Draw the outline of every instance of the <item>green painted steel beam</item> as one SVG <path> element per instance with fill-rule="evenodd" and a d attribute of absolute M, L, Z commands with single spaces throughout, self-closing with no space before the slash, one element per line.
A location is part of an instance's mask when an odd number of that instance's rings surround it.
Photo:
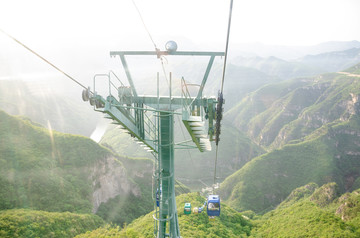
<path fill-rule="evenodd" d="M 135 98 L 133 98 L 134 102 L 138 103 L 142 103 L 152 108 L 156 108 L 160 110 L 170 110 L 170 104 L 172 110 L 176 110 L 181 109 L 181 108 L 184 103 L 189 104 L 193 102 L 194 103 L 198 105 L 206 105 L 203 103 L 206 103 L 206 99 L 202 99 L 190 98 L 186 99 L 178 96 L 173 96 L 169 101 L 169 97 L 165 97 L 149 96 L 139 96 Z"/>
<path fill-rule="evenodd" d="M 124 69 L 127 77 L 128 79 L 129 85 L 130 83 L 131 89 L 132 91 L 134 96 L 135 96 L 136 98 L 137 94 L 134 83 L 133 82 L 132 77 L 128 68 L 128 66 L 125 58 L 124 55 L 120 55 L 120 58 Z"/>
<path fill-rule="evenodd" d="M 201 98 L 202 97 L 202 93 L 204 88 L 209 74 L 213 64 L 215 57 L 215 55 L 211 55 L 211 58 L 210 59 L 205 73 L 201 84 L 200 87 L 197 97 L 197 98 Z"/>
<path fill-rule="evenodd" d="M 164 51 L 111 51 L 110 54 L 110 56 L 115 56 L 120 55 L 118 56 L 133 55 L 155 55 L 159 57 L 164 55 L 165 56 L 169 55 L 186 56 L 223 56 L 226 54 L 223 52 L 207 52 L 187 51 L 176 51 L 172 52 Z"/>
<path fill-rule="evenodd" d="M 170 111 L 164 110 L 155 109 L 149 108 L 143 108 L 131 106 L 126 106 L 122 105 L 112 104 L 114 106 L 118 108 L 119 109 L 137 109 L 146 111 L 159 112 L 168 112 Z M 181 115 L 183 114 L 180 112 L 171 112 L 172 114 Z M 158 108 L 160 108 L 159 106 Z M 105 118 L 107 118 L 106 116 Z"/>
<path fill-rule="evenodd" d="M 168 233 L 170 237 L 180 237 L 180 233 L 178 221 L 178 216 L 176 206 L 175 192 L 174 159 L 174 117 L 172 113 L 159 113 L 159 121 L 160 119 L 159 127 L 159 150 L 160 172 L 160 187 L 162 194 L 160 201 L 160 211 L 158 237 L 160 238 L 167 237 Z M 167 223 L 169 223 L 169 229 L 167 233 Z"/>
<path fill-rule="evenodd" d="M 145 135 L 143 135 L 136 124 L 126 116 L 125 116 L 123 112 L 122 112 L 114 106 L 110 106 L 112 105 L 107 101 L 105 100 L 102 102 L 106 105 L 105 106 L 102 111 L 103 113 L 107 113 L 112 119 L 116 121 L 125 128 L 134 136 L 139 140 L 141 141 L 151 149 L 157 152 L 157 149 L 153 138 L 149 138 Z"/>
<path fill-rule="evenodd" d="M 197 147 L 202 151 L 200 140 L 195 136 L 196 132 L 192 132 L 190 125 L 188 121 L 190 115 L 203 116 L 203 109 L 206 113 L 211 115 L 213 110 L 207 110 L 209 106 L 213 107 L 216 102 L 216 98 L 202 98 L 202 93 L 206 83 L 216 56 L 224 56 L 225 52 L 211 52 L 177 51 L 172 52 L 156 50 L 157 51 L 114 51 L 110 52 L 110 56 L 119 56 L 132 91 L 126 95 L 126 101 L 122 97 L 118 100 L 111 95 L 111 87 L 109 84 L 109 92 L 110 96 L 105 99 L 95 93 L 92 99 L 96 102 L 98 107 L 103 107 L 94 109 L 106 114 L 118 124 L 121 125 L 140 141 L 146 145 L 157 153 L 156 160 L 157 168 L 154 176 L 157 181 L 157 187 L 162 195 L 159 198 L 159 210 L 156 209 L 155 224 L 155 232 L 158 238 L 171 237 L 180 238 L 180 233 L 175 196 L 175 185 L 174 152 L 175 146 L 180 149 Z M 197 97 L 193 97 L 189 94 L 184 97 L 171 96 L 171 86 L 170 88 L 170 96 L 160 98 L 158 81 L 158 96 L 140 96 L 136 93 L 134 82 L 127 64 L 126 57 L 131 55 L 154 56 L 158 58 L 162 56 L 206 56 L 210 57 L 206 70 L 203 77 Z M 188 143 L 189 141 L 174 143 L 174 117 L 175 111 L 181 109 L 182 119 L 191 136 L 191 140 L 196 144 L 191 147 Z M 153 138 L 151 131 L 145 129 L 148 128 L 146 111 L 152 111 L 156 112 L 154 127 L 155 134 Z M 111 84 L 110 76 L 108 77 Z M 113 83 L 112 86 L 116 88 Z M 100 100 L 101 105 L 98 104 Z"/>

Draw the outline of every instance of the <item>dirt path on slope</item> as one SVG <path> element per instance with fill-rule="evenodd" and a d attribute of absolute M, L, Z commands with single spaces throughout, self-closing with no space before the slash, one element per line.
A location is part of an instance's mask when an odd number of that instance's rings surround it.
<path fill-rule="evenodd" d="M 360 77 L 360 75 L 358 74 L 353 74 L 346 72 L 338 72 L 336 73 L 342 74 L 353 77 Z"/>

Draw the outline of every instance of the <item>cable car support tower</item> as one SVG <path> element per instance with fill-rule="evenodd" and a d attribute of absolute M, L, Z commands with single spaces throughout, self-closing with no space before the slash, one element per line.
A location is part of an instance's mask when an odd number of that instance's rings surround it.
<path fill-rule="evenodd" d="M 167 51 L 154 50 L 156 51 L 110 51 L 110 56 L 120 58 L 129 85 L 124 84 L 111 70 L 108 74 L 99 74 L 94 76 L 93 89 L 88 88 L 82 92 L 83 101 L 88 101 L 94 106 L 94 110 L 105 114 L 106 118 L 112 119 L 114 124 L 120 125 L 128 133 L 146 150 L 155 156 L 155 170 L 153 174 L 154 185 L 153 190 L 153 197 L 155 210 L 153 215 L 154 221 L 154 236 L 159 238 L 168 237 L 180 237 L 178 218 L 175 196 L 174 148 L 197 148 L 202 152 L 211 150 L 211 141 L 215 140 L 216 131 L 217 101 L 216 97 L 205 98 L 202 94 L 215 58 L 217 56 L 224 56 L 225 52 L 210 52 L 176 51 L 177 47 L 175 42 L 171 41 L 166 45 Z M 181 81 L 181 96 L 173 96 L 171 89 L 171 73 L 170 75 L 169 96 L 160 96 L 159 89 L 159 73 L 157 73 L 157 96 L 143 96 L 138 94 L 126 60 L 126 56 L 151 56 L 159 58 L 165 56 L 198 56 L 210 58 L 197 94 L 192 96 L 183 77 Z M 190 135 L 191 140 L 174 143 L 174 118 L 176 114 L 181 115 L 183 123 Z M 105 78 L 108 85 L 108 95 L 101 95 L 96 92 L 98 81 Z"/>
<path fill-rule="evenodd" d="M 103 113 L 106 118 L 113 120 L 113 123 L 122 126 L 142 147 L 155 156 L 155 170 L 153 174 L 155 185 L 153 189 L 153 196 L 155 211 L 153 216 L 154 220 L 154 234 L 156 238 L 173 237 L 180 238 L 180 234 L 175 196 L 174 157 L 174 148 L 188 148 L 193 147 L 197 148 L 202 152 L 211 150 L 211 141 L 215 141 L 217 152 L 220 132 L 220 124 L 222 117 L 222 107 L 224 103 L 223 94 L 223 87 L 227 54 L 233 0 L 231 0 L 226 49 L 225 52 L 212 52 L 176 51 L 177 47 L 176 43 L 171 41 L 166 44 L 167 51 L 159 51 L 155 46 L 156 51 L 118 51 L 110 52 L 110 56 L 119 56 L 127 78 L 129 85 L 125 85 L 111 70 L 108 74 L 96 74 L 93 79 L 93 89 L 86 87 L 72 77 L 12 36 L 0 29 L 0 31 L 60 72 L 83 88 L 82 97 L 84 101 L 89 101 L 96 111 Z M 196 97 L 190 94 L 187 83 L 181 78 L 181 97 L 172 96 L 171 87 L 171 78 L 170 76 L 169 96 L 160 96 L 159 89 L 159 72 L 157 76 L 157 96 L 140 96 L 137 92 L 125 58 L 130 55 L 145 56 L 155 56 L 160 59 L 164 56 L 206 56 L 210 58 Z M 221 90 L 217 99 L 215 97 L 205 98 L 202 94 L 212 66 L 216 56 L 225 56 Z M 174 114 L 181 114 L 183 122 L 192 140 L 175 143 L 174 138 Z M 106 96 L 97 93 L 97 84 L 100 78 L 107 78 L 108 92 Z M 217 154 L 216 152 L 214 183 L 216 178 L 216 168 Z"/>

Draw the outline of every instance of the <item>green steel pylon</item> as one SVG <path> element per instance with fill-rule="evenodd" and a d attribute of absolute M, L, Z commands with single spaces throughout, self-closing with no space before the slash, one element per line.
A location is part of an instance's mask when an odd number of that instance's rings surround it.
<path fill-rule="evenodd" d="M 154 203 L 155 211 L 153 216 L 154 220 L 154 235 L 159 238 L 168 237 L 180 237 L 180 233 L 175 196 L 174 146 L 181 148 L 197 148 L 201 151 L 211 150 L 210 141 L 214 140 L 214 126 L 216 98 L 205 98 L 201 95 L 212 66 L 215 56 L 224 56 L 224 52 L 179 52 L 175 50 L 157 51 L 122 51 L 110 52 L 110 56 L 119 56 L 121 60 L 129 85 L 125 86 L 111 70 L 108 74 L 95 75 L 93 90 L 88 89 L 83 91 L 82 95 L 83 101 L 88 101 L 94 106 L 94 110 L 104 113 L 108 119 L 112 119 L 114 124 L 120 125 L 148 151 L 154 155 L 156 167 L 153 177 L 156 185 L 153 190 L 155 200 Z M 210 56 L 209 61 L 197 95 L 191 96 L 184 80 L 182 78 L 182 97 L 171 96 L 171 77 L 170 81 L 170 94 L 168 98 L 159 95 L 159 82 L 157 96 L 138 96 L 126 60 L 127 55 L 157 56 L 159 58 L 165 55 L 200 56 Z M 191 137 L 191 141 L 174 143 L 174 114 L 181 115 L 183 122 Z M 108 81 L 108 96 L 99 95 L 96 91 L 96 87 L 99 77 L 105 77 Z M 205 129 L 205 119 L 208 119 L 208 130 Z"/>

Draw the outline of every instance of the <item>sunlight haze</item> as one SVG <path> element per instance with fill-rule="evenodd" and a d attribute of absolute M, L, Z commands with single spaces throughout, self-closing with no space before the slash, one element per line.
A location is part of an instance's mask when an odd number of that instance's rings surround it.
<path fill-rule="evenodd" d="M 110 44 L 120 47 L 136 47 L 135 43 L 152 49 L 152 44 L 137 12 L 131 0 L 113 1 L 44 1 L 1 0 L 0 5 L 0 28 L 20 39 L 32 44 L 41 44 L 50 45 L 55 43 L 59 46 L 65 45 Z M 302 1 L 294 0 L 256 0 L 252 1 L 234 1 L 231 35 L 231 43 L 240 43 L 259 42 L 264 44 L 287 45 L 307 45 L 316 44 L 326 41 L 347 41 L 360 39 L 360 17 L 358 13 L 360 2 L 355 0 L 319 0 L 315 1 L 307 0 Z M 136 0 L 135 2 L 142 15 L 146 25 L 156 43 L 162 47 L 167 39 L 179 37 L 187 39 L 196 44 L 211 44 L 222 45 L 225 41 L 229 8 L 229 1 L 217 0 L 186 0 L 182 1 L 166 0 Z M 62 39 L 67 41 L 63 43 L 58 41 Z"/>

